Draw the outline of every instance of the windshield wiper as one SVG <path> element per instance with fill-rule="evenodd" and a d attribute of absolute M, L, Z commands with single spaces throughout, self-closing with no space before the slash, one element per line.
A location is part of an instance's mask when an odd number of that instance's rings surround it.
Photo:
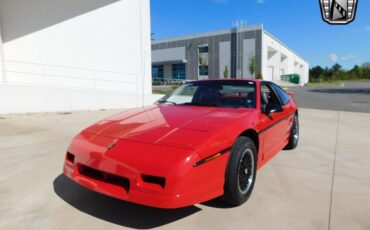
<path fill-rule="evenodd" d="M 167 103 L 175 105 L 176 105 L 178 104 L 172 101 L 164 100 L 160 100 L 157 102 L 162 104 L 163 103 Z"/>

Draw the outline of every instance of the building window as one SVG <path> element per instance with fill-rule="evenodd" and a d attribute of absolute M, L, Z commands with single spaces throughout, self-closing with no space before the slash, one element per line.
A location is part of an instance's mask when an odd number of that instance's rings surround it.
<path fill-rule="evenodd" d="M 200 46 L 198 47 L 199 51 L 199 53 L 208 53 L 208 45 L 204 46 Z"/>
<path fill-rule="evenodd" d="M 209 72 L 209 50 L 208 45 L 202 45 L 198 47 L 198 73 L 199 77 L 204 77 L 208 76 Z"/>
<path fill-rule="evenodd" d="M 163 82 L 164 80 L 164 69 L 163 65 L 155 65 L 157 66 L 152 66 L 152 81 L 155 82 Z"/>
<path fill-rule="evenodd" d="M 172 67 L 172 79 L 175 80 L 185 80 L 186 77 L 185 64 L 173 64 Z"/>

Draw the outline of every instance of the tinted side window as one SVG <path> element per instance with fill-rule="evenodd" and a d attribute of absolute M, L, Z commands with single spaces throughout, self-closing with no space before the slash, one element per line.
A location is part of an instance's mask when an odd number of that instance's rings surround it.
<path fill-rule="evenodd" d="M 289 95 L 282 89 L 278 86 L 275 84 L 271 84 L 271 85 L 275 91 L 278 95 L 283 105 L 285 105 L 289 103 L 290 99 Z"/>
<path fill-rule="evenodd" d="M 261 87 L 261 106 L 266 106 L 268 104 L 280 104 L 278 97 L 274 91 L 271 87 L 271 86 L 264 84 L 262 84 Z"/>

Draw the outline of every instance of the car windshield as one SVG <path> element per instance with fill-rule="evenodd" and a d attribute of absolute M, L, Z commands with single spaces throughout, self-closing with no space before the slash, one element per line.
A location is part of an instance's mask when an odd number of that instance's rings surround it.
<path fill-rule="evenodd" d="M 256 91 L 255 82 L 242 80 L 213 80 L 209 81 L 200 81 L 187 83 L 179 87 L 171 93 L 161 99 L 156 103 L 161 104 L 183 105 L 200 106 L 219 107 L 232 108 L 256 108 Z"/>

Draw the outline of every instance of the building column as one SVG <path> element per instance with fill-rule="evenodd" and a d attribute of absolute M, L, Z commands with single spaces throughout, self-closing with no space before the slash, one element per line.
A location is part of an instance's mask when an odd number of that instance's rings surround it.
<path fill-rule="evenodd" d="M 266 79 L 267 67 L 268 60 L 266 59 L 268 58 L 267 51 L 267 47 L 265 39 L 266 36 L 262 30 L 261 31 L 261 42 L 260 53 L 261 58 L 260 65 L 260 73 L 262 76 L 263 80 L 265 80 Z"/>
<path fill-rule="evenodd" d="M 282 54 L 280 49 L 277 54 L 278 62 L 278 69 L 277 67 L 276 75 L 274 81 L 280 81 L 281 79 L 281 67 L 282 65 L 281 60 Z"/>
<path fill-rule="evenodd" d="M 237 51 L 238 47 L 237 48 L 238 37 L 238 33 L 237 29 L 233 29 L 231 35 L 231 58 L 230 63 L 231 61 L 230 72 L 230 78 L 237 78 L 237 55 L 238 55 Z"/>
<path fill-rule="evenodd" d="M 167 80 L 172 80 L 172 65 L 170 64 L 164 64 L 163 67 L 164 74 L 164 78 L 165 82 Z"/>
<path fill-rule="evenodd" d="M 142 99 L 138 101 L 138 105 L 145 106 L 145 97 L 152 94 L 152 80 L 149 81 L 147 80 L 152 78 L 151 73 L 151 51 L 150 28 L 150 5 L 148 0 L 139 0 L 138 4 L 140 13 L 140 31 L 141 47 L 140 45 L 141 51 L 141 75 L 137 81 L 138 93 L 141 94 Z"/>
<path fill-rule="evenodd" d="M 0 19 L 0 76 L 1 82 L 6 82 L 6 77 L 5 64 L 5 60 L 3 47 L 2 32 L 2 23 Z"/>

